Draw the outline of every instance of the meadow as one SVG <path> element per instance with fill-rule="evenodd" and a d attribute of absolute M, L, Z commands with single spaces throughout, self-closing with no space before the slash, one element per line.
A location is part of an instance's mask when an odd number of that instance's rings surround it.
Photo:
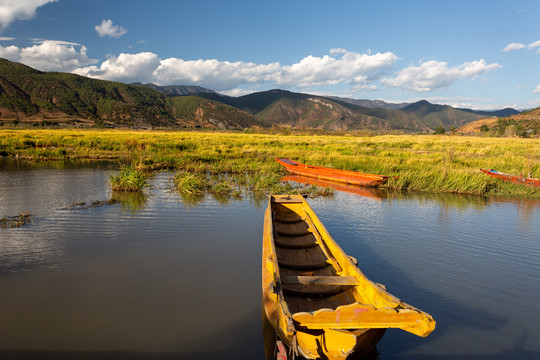
<path fill-rule="evenodd" d="M 430 135 L 390 135 L 368 136 L 302 134 L 258 134 L 234 132 L 197 132 L 114 130 L 78 130 L 74 129 L 30 130 L 0 129 L 0 156 L 14 157 L 38 161 L 84 159 L 111 159 L 147 171 L 173 169 L 180 173 L 209 174 L 250 174 L 261 182 L 277 183 L 286 172 L 273 158 L 286 157 L 309 164 L 392 176 L 385 188 L 401 191 L 418 191 L 484 195 L 522 196 L 540 198 L 540 189 L 505 183 L 482 174 L 480 168 L 494 169 L 511 174 L 529 174 L 540 179 L 540 139 L 471 137 Z"/>

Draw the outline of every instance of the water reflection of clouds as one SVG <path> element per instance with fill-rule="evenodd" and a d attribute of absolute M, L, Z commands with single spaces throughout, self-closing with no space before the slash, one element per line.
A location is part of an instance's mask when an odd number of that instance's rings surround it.
<path fill-rule="evenodd" d="M 5 271 L 8 272 L 29 271 L 38 268 L 56 268 L 60 266 L 65 250 L 62 244 L 51 240 L 33 229 L 29 231 L 26 229 L 0 229 L 0 233 L 2 236 L 2 241 L 0 241 L 0 273 Z"/>

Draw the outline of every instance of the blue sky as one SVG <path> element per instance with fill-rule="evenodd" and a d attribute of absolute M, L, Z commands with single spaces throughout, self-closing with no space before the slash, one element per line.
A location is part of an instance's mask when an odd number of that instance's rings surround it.
<path fill-rule="evenodd" d="M 258 1 L 102 0 L 0 0 L 0 57 L 20 62 L 41 70 L 71 72 L 95 78 L 125 82 L 151 82 L 161 85 L 200 85 L 232 96 L 276 88 L 307 93 L 400 102 L 426 99 L 431 102 L 478 109 L 496 109 L 506 107 L 525 109 L 540 106 L 540 1 L 459 0 L 449 1 Z"/>

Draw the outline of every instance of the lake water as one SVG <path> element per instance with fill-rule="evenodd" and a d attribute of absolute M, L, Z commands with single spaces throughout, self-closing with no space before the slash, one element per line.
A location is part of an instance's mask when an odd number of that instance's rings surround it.
<path fill-rule="evenodd" d="M 117 165 L 104 163 L 55 165 L 18 163 L 0 159 L 0 217 L 30 211 L 34 222 L 21 228 L 0 229 L 0 359 L 264 359 L 260 262 L 264 211 L 267 204 L 249 197 L 227 201 L 208 195 L 197 202 L 185 201 L 169 188 L 169 173 L 157 173 L 143 197 L 125 197 L 113 205 L 67 207 L 72 204 L 109 200 L 108 176 Z M 371 280 L 386 285 L 390 293 L 433 315 L 437 323 L 436 329 L 428 338 L 420 338 L 400 330 L 389 330 L 379 345 L 380 359 L 540 359 L 540 203 L 533 201 L 433 195 L 396 196 L 380 192 L 367 196 L 338 191 L 333 197 L 308 200 L 334 238 L 347 253 L 357 258 L 361 269 Z"/>

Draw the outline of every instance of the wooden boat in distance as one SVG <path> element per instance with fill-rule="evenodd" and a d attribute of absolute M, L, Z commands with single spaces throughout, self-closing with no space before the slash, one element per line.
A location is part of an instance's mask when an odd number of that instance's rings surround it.
<path fill-rule="evenodd" d="M 350 184 L 366 186 L 377 186 L 385 184 L 388 180 L 388 176 L 363 173 L 345 170 L 327 168 L 302 164 L 287 158 L 276 158 L 276 161 L 285 167 L 290 173 L 300 175 L 326 180 L 342 182 Z"/>
<path fill-rule="evenodd" d="M 363 197 L 367 197 L 381 201 L 386 197 L 386 192 L 382 189 L 377 188 L 373 187 L 368 187 L 355 185 L 320 179 L 298 175 L 288 175 L 281 178 L 280 181 L 284 182 L 289 181 L 305 184 L 331 188 L 335 190 L 349 193 L 357 195 Z"/>
<path fill-rule="evenodd" d="M 435 329 L 435 322 L 430 315 L 405 303 L 387 292 L 384 286 L 372 282 L 365 276 L 332 238 L 304 198 L 298 195 L 271 195 L 265 215 L 264 222 L 262 264 L 262 289 L 264 310 L 269 321 L 279 336 L 292 350 L 309 359 L 323 358 L 332 360 L 345 359 L 350 355 L 361 356 L 371 353 L 387 328 L 399 328 L 423 337 L 428 335 Z"/>
<path fill-rule="evenodd" d="M 504 173 L 491 169 L 492 170 L 479 169 L 484 173 L 495 178 L 497 178 L 507 182 L 510 182 L 519 184 L 530 185 L 540 187 L 540 179 L 526 177 L 522 177 Z"/>

